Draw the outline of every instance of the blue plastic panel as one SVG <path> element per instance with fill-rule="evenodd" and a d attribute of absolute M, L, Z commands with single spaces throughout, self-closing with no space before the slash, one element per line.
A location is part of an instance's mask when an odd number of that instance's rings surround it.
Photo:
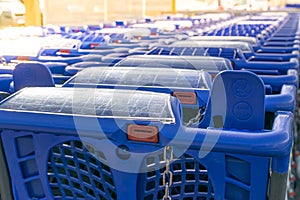
<path fill-rule="evenodd" d="M 55 87 L 54 82 L 52 77 L 51 72 L 48 67 L 40 63 L 34 62 L 28 62 L 24 63 L 20 63 L 16 65 L 14 71 L 13 70 L 14 91 L 17 91 L 23 88 L 28 87 Z"/>
<path fill-rule="evenodd" d="M 211 91 L 210 97 L 204 119 L 200 123 L 200 127 L 205 127 L 209 126 L 218 128 L 219 127 L 229 129 L 240 128 L 238 129 L 261 130 L 264 128 L 265 112 L 265 96 L 264 85 L 261 79 L 252 72 L 244 71 L 222 71 L 215 77 Z"/>

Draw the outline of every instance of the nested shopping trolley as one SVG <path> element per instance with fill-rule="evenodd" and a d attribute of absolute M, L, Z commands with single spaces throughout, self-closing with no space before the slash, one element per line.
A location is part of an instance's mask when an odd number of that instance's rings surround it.
<path fill-rule="evenodd" d="M 169 55 L 142 55 L 130 56 L 117 63 L 114 67 L 138 67 L 161 68 L 190 69 L 191 70 L 200 70 L 207 71 L 213 79 L 216 74 L 222 71 L 229 70 L 235 70 L 230 61 L 231 60 L 221 57 L 215 57 L 208 54 L 205 56 L 182 56 L 172 55 L 172 57 Z M 269 88 L 268 93 L 272 93 L 277 94 L 281 92 L 283 85 L 293 85 L 298 89 L 298 70 L 293 68 L 289 69 L 283 74 L 278 74 L 278 71 L 276 70 L 277 66 L 273 65 L 274 70 L 270 68 L 266 70 L 262 69 L 251 69 L 256 72 L 263 81 L 267 88 Z M 267 62 L 260 62 L 266 66 Z M 221 52 L 223 51 L 219 49 L 215 49 L 219 51 Z M 164 51 L 164 49 L 161 50 Z"/>
<path fill-rule="evenodd" d="M 261 44 L 260 43 L 257 37 L 241 36 L 195 36 L 187 39 L 187 40 L 196 41 L 241 41 L 249 43 L 252 46 L 251 49 L 254 52 L 258 54 L 263 53 L 280 53 L 285 54 L 294 52 L 299 50 L 299 45 L 296 44 L 292 47 L 275 46 L 267 47 L 269 46 L 266 47 Z M 284 42 L 286 41 L 281 41 Z"/>
<path fill-rule="evenodd" d="M 212 83 L 211 78 L 208 72 L 202 71 L 182 69 L 164 68 L 159 69 L 147 67 L 91 67 L 82 71 L 67 81 L 62 87 L 89 88 L 105 88 L 149 91 L 169 94 L 178 98 L 182 104 L 182 114 L 184 123 L 188 126 L 192 125 L 196 126 L 203 115 L 208 99 Z"/>
<path fill-rule="evenodd" d="M 85 69 L 67 81 L 63 86 L 64 87 L 97 88 L 109 88 L 133 90 L 140 90 L 164 93 L 170 94 L 178 98 L 182 105 L 182 110 L 183 120 L 186 126 L 198 126 L 206 111 L 208 102 L 209 93 L 211 89 L 212 82 L 212 77 L 215 77 L 217 69 L 213 69 L 205 71 L 201 69 L 201 62 L 194 62 L 195 69 L 188 69 L 193 67 L 192 63 L 194 60 L 189 57 L 183 57 L 180 59 L 175 59 L 171 62 L 158 62 L 166 56 L 150 56 L 152 62 L 145 61 L 149 64 L 143 67 L 128 67 L 120 65 L 119 67 L 92 67 Z M 276 111 L 287 111 L 294 112 L 296 104 L 296 95 L 298 79 L 298 74 L 296 72 L 294 75 L 278 76 L 260 76 L 263 82 L 266 91 L 265 96 L 265 112 L 268 113 L 266 119 L 266 127 L 272 126 L 273 116 Z M 209 65 L 213 65 L 215 61 L 223 61 L 220 59 L 206 57 L 207 59 L 205 66 L 209 68 Z M 187 69 L 170 68 L 172 67 L 186 67 Z M 241 83 L 241 88 L 246 89 L 246 85 Z M 208 127 L 207 122 L 201 125 L 203 127 Z M 137 57 L 135 64 L 139 63 L 139 57 Z M 243 76 L 244 72 L 237 72 Z M 295 80 L 294 84 L 288 80 Z M 216 62 L 215 64 L 225 64 Z M 159 64 L 164 63 L 165 65 Z"/>
<path fill-rule="evenodd" d="M 204 35 L 213 36 L 243 36 L 258 37 L 262 45 L 267 46 L 283 46 L 287 45 L 288 46 L 293 42 L 297 40 L 299 15 L 296 13 L 286 13 L 281 16 L 272 16 L 268 15 L 262 16 L 264 15 L 252 17 L 247 20 L 240 20 L 237 22 L 231 24 L 226 27 L 219 28 L 207 31 Z M 286 41 L 286 44 L 279 42 Z"/>
<path fill-rule="evenodd" d="M 8 173 L 11 178 L 12 194 L 15 199 L 160 199 L 164 198 L 183 199 L 285 199 L 290 156 L 293 140 L 292 124 L 294 116 L 289 111 L 278 111 L 274 120 L 272 129 L 264 129 L 265 111 L 265 90 L 262 81 L 251 72 L 235 72 L 225 71 L 215 77 L 208 103 L 209 112 L 204 117 L 212 121 L 207 128 L 187 128 L 182 121 L 182 107 L 177 98 L 173 97 L 168 94 L 127 90 L 87 88 L 26 88 L 16 93 L 0 104 L 0 117 L 1 139 L 7 163 Z M 246 90 L 240 87 L 246 84 Z"/>
<path fill-rule="evenodd" d="M 184 41 L 179 43 L 167 46 L 158 46 L 153 48 L 145 54 L 150 55 L 157 55 L 180 56 L 210 56 L 221 57 L 229 59 L 232 61 L 233 67 L 235 69 L 244 69 L 266 74 L 266 73 L 281 74 L 286 74 L 288 69 L 298 69 L 299 67 L 298 58 L 290 58 L 289 56 L 285 58 L 281 57 L 281 55 L 271 54 L 266 54 L 267 56 L 262 54 L 258 56 L 253 54 L 253 55 L 247 58 L 244 53 L 238 45 L 242 45 L 242 47 L 248 43 L 242 42 L 237 42 L 235 43 L 227 42 L 228 47 L 224 46 L 219 42 L 207 42 L 202 44 L 191 41 Z"/>

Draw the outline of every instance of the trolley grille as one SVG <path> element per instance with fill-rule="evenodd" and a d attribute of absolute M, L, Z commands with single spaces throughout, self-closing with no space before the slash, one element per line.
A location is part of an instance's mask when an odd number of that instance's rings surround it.
<path fill-rule="evenodd" d="M 97 150 L 97 158 L 90 152 L 95 152 L 89 145 L 88 148 L 79 141 L 70 141 L 58 145 L 51 149 L 48 159 L 48 179 L 50 187 L 54 197 L 60 199 L 95 199 L 106 200 L 117 199 L 117 196 L 114 181 L 110 168 L 105 164 L 106 159 L 103 153 Z"/>
<path fill-rule="evenodd" d="M 213 187 L 209 178 L 207 169 L 201 164 L 189 155 L 185 154 L 173 162 L 170 166 L 170 170 L 173 174 L 173 184 L 170 188 L 170 195 L 173 200 L 214 200 L 214 194 Z M 149 200 L 158 199 L 162 199 L 164 195 L 165 191 L 165 187 L 163 185 L 163 173 L 165 170 L 163 158 L 162 154 L 158 154 L 156 155 L 147 157 L 144 162 L 144 167 L 147 172 L 139 175 L 139 181 L 138 188 L 139 194 L 138 199 Z"/>

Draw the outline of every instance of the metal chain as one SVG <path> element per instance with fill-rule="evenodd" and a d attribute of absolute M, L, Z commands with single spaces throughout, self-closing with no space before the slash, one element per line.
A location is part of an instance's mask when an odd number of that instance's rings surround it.
<path fill-rule="evenodd" d="M 203 107 L 199 108 L 199 112 L 198 110 L 197 116 L 196 116 L 193 118 L 189 120 L 190 121 L 186 123 L 185 126 L 190 127 L 198 127 L 199 123 L 204 116 L 205 114 L 206 106 L 201 106 Z"/>
<path fill-rule="evenodd" d="M 173 174 L 170 170 L 170 164 L 173 159 L 173 148 L 170 146 L 166 146 L 164 149 L 164 160 L 166 163 L 166 169 L 163 174 L 163 186 L 165 186 L 165 196 L 164 194 L 163 200 L 171 200 L 170 193 L 170 191 L 169 190 L 172 185 L 173 181 Z"/>

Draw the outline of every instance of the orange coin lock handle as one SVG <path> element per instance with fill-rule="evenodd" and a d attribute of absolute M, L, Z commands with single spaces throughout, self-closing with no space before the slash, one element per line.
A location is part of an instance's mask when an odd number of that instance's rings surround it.
<path fill-rule="evenodd" d="M 183 105 L 184 104 L 189 104 L 193 105 L 197 104 L 197 97 L 195 93 L 193 92 L 188 92 L 174 91 L 173 94 L 173 96 L 177 97 Z"/>
<path fill-rule="evenodd" d="M 127 134 L 128 140 L 130 140 L 139 142 L 143 142 L 158 143 L 159 139 L 158 138 L 158 128 L 154 126 L 149 126 L 141 125 L 129 124 L 127 128 Z"/>

